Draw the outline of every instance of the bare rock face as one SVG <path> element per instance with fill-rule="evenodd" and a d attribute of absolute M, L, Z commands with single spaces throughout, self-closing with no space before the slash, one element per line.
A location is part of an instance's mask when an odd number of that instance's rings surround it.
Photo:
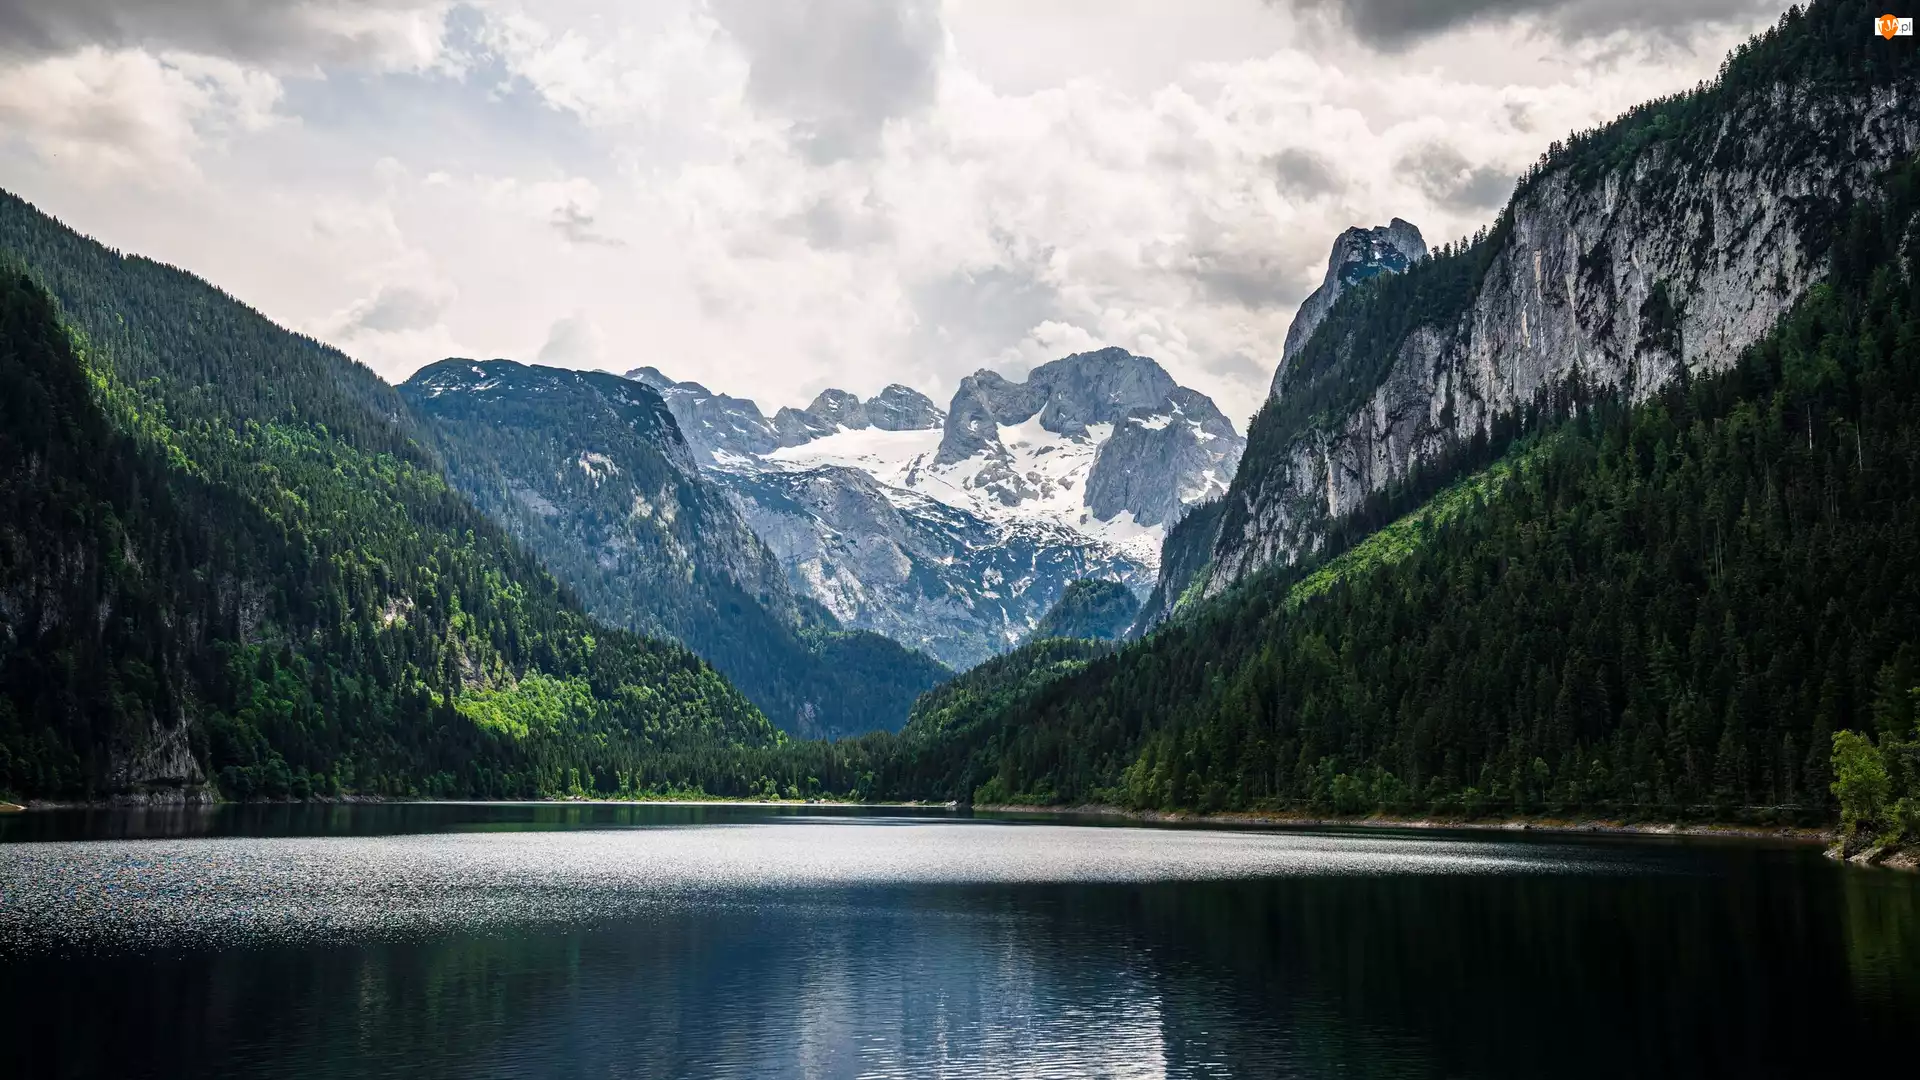
<path fill-rule="evenodd" d="M 1225 494 L 1246 443 L 1210 399 L 1190 389 L 1176 386 L 1157 407 L 1130 410 L 1100 449 L 1087 481 L 1086 506 L 1095 517 L 1106 521 L 1123 512 L 1130 512 L 1140 525 L 1170 524 L 1180 518 L 1188 505 Z"/>
<path fill-rule="evenodd" d="M 830 389 L 820 393 L 808 408 L 807 413 L 818 421 L 828 426 L 829 430 L 842 428 L 853 429 L 863 429 L 871 426 L 865 406 L 857 396 L 846 391 L 835 389 Z"/>
<path fill-rule="evenodd" d="M 1271 394 L 1278 397 L 1288 361 L 1304 347 L 1346 290 L 1381 274 L 1402 273 L 1427 256 L 1427 247 L 1418 228 L 1396 216 L 1388 225 L 1371 228 L 1350 227 L 1336 239 L 1322 283 L 1303 303 L 1289 329 L 1284 346 L 1281 363 L 1275 373 Z"/>
<path fill-rule="evenodd" d="M 832 433 L 834 429 L 831 425 L 821 420 L 809 411 L 782 406 L 772 420 L 780 448 L 802 445 Z"/>
<path fill-rule="evenodd" d="M 883 389 L 880 394 L 866 403 L 866 415 L 874 428 L 890 431 L 927 430 L 942 428 L 946 415 L 926 395 L 901 384 L 891 384 Z"/>
<path fill-rule="evenodd" d="M 1347 335 L 1329 344 L 1351 371 L 1383 359 L 1384 372 L 1365 399 L 1333 424 L 1305 423 L 1293 430 L 1250 432 L 1263 454 L 1245 461 L 1228 496 L 1205 587 L 1211 596 L 1269 564 L 1291 562 L 1323 542 L 1326 526 L 1383 488 L 1550 391 L 1577 381 L 1588 391 L 1618 391 L 1642 401 L 1683 372 L 1702 374 L 1724 371 L 1816 283 L 1825 263 L 1809 243 L 1823 243 L 1824 213 L 1848 199 L 1873 195 L 1877 176 L 1920 149 L 1920 81 L 1909 76 L 1891 86 L 1865 87 L 1777 83 L 1730 106 L 1691 157 L 1679 161 L 1674 143 L 1654 141 L 1622 167 L 1578 173 L 1569 163 L 1552 165 L 1523 187 L 1488 240 L 1486 271 L 1464 305 L 1412 327 L 1382 356 L 1361 356 L 1353 344 L 1359 328 L 1324 320 L 1312 333 Z M 1444 270 L 1431 259 L 1408 273 Z"/>
<path fill-rule="evenodd" d="M 829 466 L 806 470 L 714 473 L 716 479 L 734 492 L 750 525 L 789 569 L 795 589 L 819 601 L 843 626 L 876 631 L 960 669 L 972 666 L 1020 642 L 1073 581 L 1091 577 L 1114 579 L 1144 590 L 1150 571 L 1114 550 L 1090 544 L 1064 526 L 1034 521 L 995 522 L 933 500 L 882 485 L 861 470 Z"/>
<path fill-rule="evenodd" d="M 1037 414 L 1043 430 L 1071 436 L 1084 435 L 1089 424 L 1117 423 L 1133 409 L 1157 407 L 1178 386 L 1170 375 L 1150 358 L 1136 356 L 1117 347 L 1076 354 L 1035 367 L 1023 383 L 1014 383 L 993 371 L 983 370 L 963 379 L 949 412 L 936 464 L 950 464 L 965 460 L 998 442 L 997 426 L 1025 423 Z"/>
<path fill-rule="evenodd" d="M 697 382 L 676 382 L 652 366 L 630 369 L 624 377 L 648 385 L 659 394 L 672 412 L 689 447 L 702 457 L 711 460 L 717 453 L 746 456 L 770 452 L 783 444 L 774 424 L 763 415 L 755 402 L 713 392 Z"/>
<path fill-rule="evenodd" d="M 962 379 L 949 408 L 935 462 L 937 466 L 958 463 L 999 444 L 998 429 L 999 424 L 1018 423 L 1030 418 L 1044 405 L 1044 394 L 1032 382 L 1015 384 L 996 372 L 984 369 Z"/>
<path fill-rule="evenodd" d="M 854 394 L 838 389 L 823 390 L 805 410 L 786 407 L 779 410 L 772 421 L 781 447 L 799 446 L 842 430 L 862 430 L 870 428 L 893 431 L 937 429 L 944 422 L 944 416 L 925 395 L 899 384 L 887 386 L 872 402 L 864 402 Z"/>

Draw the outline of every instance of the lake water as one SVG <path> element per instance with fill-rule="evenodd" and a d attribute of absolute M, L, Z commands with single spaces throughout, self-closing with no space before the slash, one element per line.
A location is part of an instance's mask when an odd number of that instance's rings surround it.
<path fill-rule="evenodd" d="M 5 1076 L 1180 1077 L 1485 1077 L 1816 1076 L 1851 1069 L 1885 1050 L 1907 1056 L 1920 1021 L 1920 877 L 1834 866 L 1809 847 L 1512 835 L 1136 827 L 902 811 L 735 807 L 446 804 L 43 813 L 0 817 L 0 1062 Z"/>

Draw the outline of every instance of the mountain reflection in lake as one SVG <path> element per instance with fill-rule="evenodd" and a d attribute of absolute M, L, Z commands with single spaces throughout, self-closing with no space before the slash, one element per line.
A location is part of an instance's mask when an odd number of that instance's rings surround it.
<path fill-rule="evenodd" d="M 1806 1075 L 1831 1071 L 1854 1048 L 1900 1039 L 1920 1012 L 1920 881 L 1835 867 L 1807 849 L 1699 844 L 1101 827 L 876 814 L 770 812 L 755 808 L 327 807 L 323 815 L 103 814 L 8 821 L 0 845 L 0 979 L 13 990 L 0 1035 L 25 1075 L 1063 1077 Z"/>

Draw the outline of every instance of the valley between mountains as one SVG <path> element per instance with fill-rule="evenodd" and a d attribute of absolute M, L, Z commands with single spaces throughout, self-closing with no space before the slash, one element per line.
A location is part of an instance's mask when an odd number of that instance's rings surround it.
<path fill-rule="evenodd" d="M 0 199 L 0 793 L 23 798 L 134 799 L 609 796 L 898 798 L 1211 811 L 1571 813 L 1841 825 L 1852 845 L 1920 838 L 1920 111 L 1920 64 L 1911 41 L 1869 38 L 1871 10 L 1852 0 L 1816 0 L 1732 52 L 1717 79 L 1546 145 L 1501 212 L 1472 235 L 1437 243 L 1399 217 L 1335 236 L 1324 278 L 1273 351 L 1272 393 L 1244 429 L 1155 360 L 1116 346 L 1062 357 L 1021 372 L 975 371 L 940 400 L 908 385 L 830 390 L 771 412 L 689 361 L 590 373 L 489 358 L 435 360 L 396 388 L 333 347 L 286 331 L 192 274 L 105 248 L 11 195 Z"/>

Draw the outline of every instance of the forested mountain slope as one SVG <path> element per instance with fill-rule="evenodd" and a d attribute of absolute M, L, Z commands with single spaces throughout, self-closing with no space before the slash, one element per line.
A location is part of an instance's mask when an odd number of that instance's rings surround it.
<path fill-rule="evenodd" d="M 0 397 L 7 425 L 0 432 L 0 790 L 46 797 L 139 793 L 196 797 L 209 779 L 230 797 L 334 792 L 513 795 L 685 785 L 701 760 L 780 742 L 764 715 L 686 649 L 599 626 L 518 546 L 446 484 L 396 393 L 363 367 L 319 343 L 288 333 L 197 278 L 151 261 L 118 255 L 72 232 L 11 195 L 0 194 L 0 260 L 10 265 L 0 299 Z M 669 752 L 681 774 L 657 771 Z"/>
<path fill-rule="evenodd" d="M 1804 235 L 1805 276 L 1818 279 L 1756 343 L 1710 365 L 1674 364 L 1664 381 L 1626 385 L 1570 374 L 1468 449 L 1497 462 L 1449 486 L 1431 477 L 1380 493 L 1359 520 L 1387 522 L 1393 507 L 1420 508 L 1384 530 L 1330 522 L 1337 543 L 1302 548 L 1119 652 L 1049 682 L 953 736 L 920 746 L 898 772 L 908 786 L 942 775 L 954 797 L 1061 802 L 1108 800 L 1144 807 L 1524 810 L 1583 808 L 1649 814 L 1720 812 L 1827 818 L 1833 733 L 1846 728 L 1910 738 L 1920 659 L 1920 218 L 1920 171 L 1910 160 L 1858 180 L 1876 199 L 1850 199 L 1848 185 L 1820 189 L 1798 213 L 1825 226 Z M 1781 83 L 1799 85 L 1800 65 L 1837 62 L 1806 34 L 1865 35 L 1827 3 L 1800 17 L 1728 69 L 1749 84 L 1765 81 L 1749 64 L 1773 63 Z M 1390 336 L 1404 304 L 1354 309 L 1372 291 L 1419 285 L 1420 267 L 1349 291 L 1328 321 Z M 1636 158 L 1606 131 L 1586 144 L 1627 170 Z M 1312 373 L 1326 327 L 1293 370 Z M 1241 530 L 1259 527 L 1230 505 Z"/>
<path fill-rule="evenodd" d="M 553 572 L 577 591 L 593 615 L 610 624 L 679 641 L 712 663 L 784 730 L 803 737 L 829 737 L 899 728 L 915 698 L 949 674 L 939 663 L 875 633 L 844 631 L 827 611 L 790 590 L 785 568 L 755 535 L 724 493 L 701 475 L 669 409 L 652 387 L 614 375 L 525 365 L 503 360 L 447 360 L 424 367 L 398 388 L 412 411 L 426 422 L 456 487 L 541 557 Z"/>
<path fill-rule="evenodd" d="M 1111 641 L 1120 639 L 1128 632 L 1140 610 L 1140 602 L 1124 584 L 1115 580 L 1085 579 L 1072 583 L 1036 625 L 1030 637 L 1034 640 L 1056 637 Z"/>
<path fill-rule="evenodd" d="M 1344 292 L 1275 379 L 1274 394 L 1250 426 L 1248 448 L 1226 500 L 1204 589 L 1214 596 L 1262 568 L 1319 550 L 1344 519 L 1405 484 L 1430 484 L 1488 459 L 1487 439 L 1516 414 L 1570 382 L 1644 402 L 1674 380 L 1726 371 L 1825 271 L 1827 241 L 1849 201 L 1874 197 L 1883 172 L 1920 148 L 1920 67 L 1914 38 L 1883 39 L 1863 30 L 1879 12 L 1859 0 L 1820 0 L 1736 51 L 1714 83 L 1636 109 L 1613 124 L 1552 144 L 1489 230 L 1440 248 L 1399 275 L 1380 275 Z"/>

